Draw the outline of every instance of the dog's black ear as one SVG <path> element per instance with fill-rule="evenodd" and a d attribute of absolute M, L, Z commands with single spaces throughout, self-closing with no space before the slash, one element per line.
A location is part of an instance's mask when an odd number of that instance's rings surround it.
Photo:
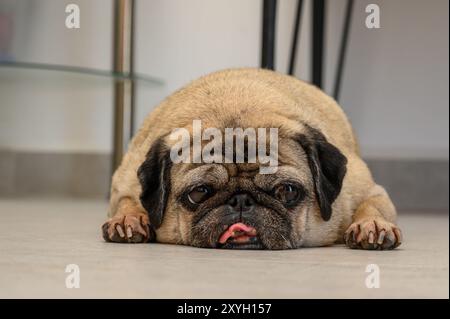
<path fill-rule="evenodd" d="M 341 190 L 343 181 L 346 171 L 347 158 L 333 145 L 328 142 L 321 132 L 315 129 L 308 127 L 308 133 L 299 135 L 297 139 L 307 155 L 308 163 L 313 177 L 315 193 L 323 220 L 327 221 L 331 218 L 332 210 L 332 205 L 339 194 Z"/>
<path fill-rule="evenodd" d="M 137 174 L 142 188 L 142 192 L 140 196 L 140 200 L 142 205 L 147 211 L 151 225 L 155 228 L 157 228 L 161 225 L 168 198 L 170 191 L 170 170 L 173 162 L 170 159 L 170 151 L 164 143 L 162 139 L 158 139 L 153 145 L 148 152 L 145 160 L 139 168 Z"/>

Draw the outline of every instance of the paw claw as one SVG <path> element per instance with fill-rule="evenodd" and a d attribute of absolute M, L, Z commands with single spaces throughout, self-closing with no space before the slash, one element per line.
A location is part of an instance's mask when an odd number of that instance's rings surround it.
<path fill-rule="evenodd" d="M 380 245 L 383 243 L 385 237 L 386 231 L 383 229 L 379 232 L 378 237 L 377 244 Z"/>
<path fill-rule="evenodd" d="M 368 240 L 369 244 L 373 244 L 374 242 L 374 234 L 373 232 L 369 232 Z"/>
<path fill-rule="evenodd" d="M 122 228 L 118 223 L 117 225 L 116 223 L 115 228 L 121 238 L 124 238 L 125 236 L 125 234 Z"/>
<path fill-rule="evenodd" d="M 355 224 L 354 224 L 348 228 L 344 235 L 344 241 L 347 245 L 348 247 L 353 248 L 357 248 L 358 244 L 357 243 L 358 236 L 360 232 L 359 225 Z"/>
<path fill-rule="evenodd" d="M 402 237 L 402 233 L 400 229 L 398 228 L 394 228 L 394 232 L 396 236 L 398 245 L 400 245 L 401 244 L 403 239 Z"/>
<path fill-rule="evenodd" d="M 127 229 L 127 236 L 130 240 L 132 238 L 133 234 L 131 226 L 128 226 Z"/>

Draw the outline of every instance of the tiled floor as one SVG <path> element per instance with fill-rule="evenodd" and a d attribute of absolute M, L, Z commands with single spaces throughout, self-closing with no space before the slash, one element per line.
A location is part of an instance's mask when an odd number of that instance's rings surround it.
<path fill-rule="evenodd" d="M 100 226 L 104 220 L 107 204 L 103 201 L 69 200 L 4 200 L 0 201 L 0 298 L 23 297 L 66 297 L 70 298 L 93 297 L 161 298 L 166 297 L 191 298 L 239 298 L 243 297 L 268 298 L 385 298 L 449 297 L 449 223 L 447 214 L 407 213 L 401 215 L 399 223 L 404 232 L 405 241 L 401 248 L 393 251 L 359 251 L 347 249 L 343 246 L 285 251 L 237 251 L 200 249 L 188 247 L 154 244 L 129 245 L 104 243 L 100 235 Z M 78 264 L 80 271 L 80 289 L 67 289 L 65 268 L 68 264 Z M 378 264 L 380 271 L 380 288 L 368 289 L 365 284 L 368 275 L 365 271 L 368 264 Z"/>

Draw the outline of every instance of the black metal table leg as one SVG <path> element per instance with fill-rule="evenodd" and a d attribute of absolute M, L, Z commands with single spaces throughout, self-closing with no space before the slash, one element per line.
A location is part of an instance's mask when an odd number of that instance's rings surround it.
<path fill-rule="evenodd" d="M 276 14 L 277 0 L 263 0 L 263 15 L 262 38 L 261 66 L 260 67 L 273 70 L 275 66 L 274 64 L 275 52 L 275 34 Z"/>
<path fill-rule="evenodd" d="M 346 13 L 345 15 L 344 26 L 341 39 L 340 48 L 338 59 L 338 63 L 336 72 L 334 88 L 333 92 L 333 96 L 337 101 L 339 98 L 343 71 L 344 67 L 346 52 L 348 41 L 349 34 L 351 23 L 352 7 L 353 9 L 354 0 L 347 0 Z"/>
<path fill-rule="evenodd" d="M 325 0 L 313 0 L 313 22 L 312 53 L 312 80 L 313 84 L 322 89 L 323 66 L 324 50 L 324 33 L 325 11 Z"/>
<path fill-rule="evenodd" d="M 115 72 L 120 74 L 129 75 L 130 79 L 125 79 L 117 80 L 114 85 L 114 111 L 113 154 L 112 171 L 114 171 L 120 164 L 128 143 L 131 137 L 133 127 L 134 97 L 134 85 L 132 77 L 133 71 L 133 32 L 134 0 L 115 0 L 114 11 L 114 63 L 113 68 Z"/>
<path fill-rule="evenodd" d="M 293 35 L 292 40 L 290 57 L 289 62 L 289 66 L 288 73 L 289 75 L 293 75 L 295 70 L 295 64 L 297 52 L 297 48 L 299 40 L 299 35 L 301 22 L 301 18 L 303 5 L 303 0 L 298 0 L 297 3 L 297 7 L 294 25 Z"/>

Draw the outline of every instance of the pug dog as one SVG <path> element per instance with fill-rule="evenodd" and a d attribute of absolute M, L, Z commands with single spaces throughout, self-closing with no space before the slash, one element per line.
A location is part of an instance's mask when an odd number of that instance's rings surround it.
<path fill-rule="evenodd" d="M 293 77 L 262 69 L 232 69 L 213 73 L 194 81 L 167 98 L 148 116 L 130 144 L 128 150 L 113 177 L 110 198 L 109 219 L 102 226 L 103 237 L 107 242 L 128 243 L 154 242 L 212 248 L 255 249 L 290 249 L 304 247 L 325 246 L 342 243 L 353 249 L 386 250 L 398 247 L 402 241 L 402 234 L 396 223 L 396 210 L 386 191 L 375 183 L 367 166 L 361 158 L 357 142 L 348 119 L 336 102 L 316 87 Z M 173 160 L 173 150 L 178 141 L 173 139 L 173 132 L 180 129 L 193 135 L 194 121 L 201 121 L 203 132 L 211 128 L 223 132 L 230 128 L 266 128 L 277 129 L 277 168 L 268 174 L 261 171 L 268 163 L 260 161 L 202 161 L 182 162 Z M 269 145 L 268 136 L 261 144 Z M 233 159 L 240 155 L 236 148 Z M 247 139 L 244 152 L 248 152 Z M 202 147 L 208 141 L 200 141 Z"/>

